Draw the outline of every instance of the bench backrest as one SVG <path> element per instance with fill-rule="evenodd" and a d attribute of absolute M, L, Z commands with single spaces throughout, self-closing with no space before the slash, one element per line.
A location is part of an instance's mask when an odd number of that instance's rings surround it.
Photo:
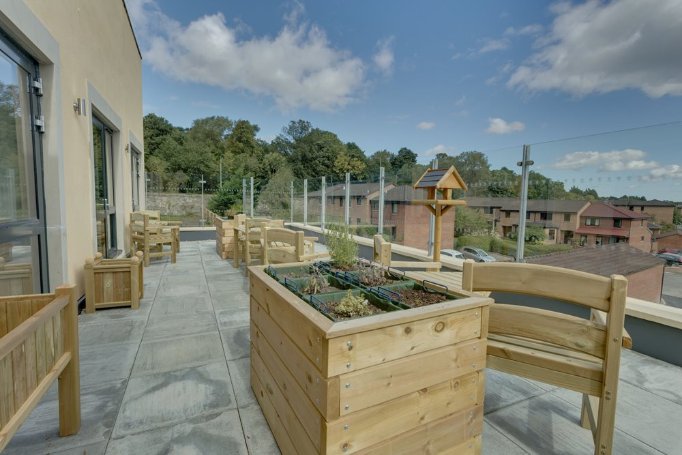
<path fill-rule="evenodd" d="M 558 312 L 518 305 L 507 305 L 496 302 L 490 316 L 489 333 L 495 334 L 519 336 L 564 347 L 603 359 L 607 356 L 607 341 L 615 336 L 620 339 L 623 329 L 625 303 L 627 291 L 627 281 L 623 276 L 614 275 L 609 278 L 568 269 L 534 264 L 502 263 L 476 263 L 468 259 L 464 264 L 462 286 L 465 291 L 476 292 L 480 291 L 503 292 L 543 297 L 575 304 L 608 314 L 603 323 L 572 317 Z"/>

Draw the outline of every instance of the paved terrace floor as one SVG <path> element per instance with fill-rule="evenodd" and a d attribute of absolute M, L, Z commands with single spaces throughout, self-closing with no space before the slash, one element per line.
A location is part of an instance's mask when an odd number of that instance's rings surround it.
<path fill-rule="evenodd" d="M 249 332 L 248 287 L 242 271 L 232 269 L 231 262 L 218 259 L 212 241 L 184 242 L 176 264 L 157 262 L 145 270 L 145 297 L 138 312 L 128 309 L 105 310 L 79 316 L 82 399 L 82 427 L 78 435 L 59 439 L 56 393 L 54 388 L 37 407 L 6 450 L 6 454 L 205 454 L 278 454 L 276 445 L 249 386 Z M 484 454 L 591 454 L 593 450 L 590 432 L 579 427 L 580 396 L 576 393 L 488 370 L 485 404 Z M 682 369 L 633 352 L 624 351 L 622 363 L 614 454 L 682 454 Z"/>

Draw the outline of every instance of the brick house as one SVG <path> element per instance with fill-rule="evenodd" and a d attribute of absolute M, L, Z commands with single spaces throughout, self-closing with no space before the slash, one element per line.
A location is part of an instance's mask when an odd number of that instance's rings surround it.
<path fill-rule="evenodd" d="M 384 232 L 391 235 L 394 242 L 407 246 L 427 250 L 429 237 L 429 210 L 423 206 L 410 204 L 413 199 L 426 199 L 426 192 L 422 190 L 416 190 L 409 185 L 400 185 L 392 188 L 385 194 L 384 217 Z M 453 248 L 454 244 L 455 210 L 450 210 L 442 216 L 442 225 L 441 248 L 446 249 Z M 378 223 L 378 198 L 371 201 L 372 212 L 371 223 L 375 225 Z"/>
<path fill-rule="evenodd" d="M 627 198 L 618 199 L 609 201 L 608 202 L 612 205 L 619 208 L 623 208 L 627 210 L 649 215 L 650 219 L 659 224 L 673 224 L 673 215 L 676 204 L 673 202 L 656 200 L 644 201 Z"/>
<path fill-rule="evenodd" d="M 575 239 L 575 232 L 578 227 L 578 221 L 583 211 L 590 205 L 589 201 L 579 200 L 529 200 L 527 205 L 526 220 L 527 226 L 537 226 L 542 228 L 545 234 L 545 244 L 572 243 Z M 516 198 L 494 198 L 466 197 L 467 206 L 480 212 L 489 220 L 496 233 L 501 236 L 507 237 L 512 233 L 517 231 L 520 219 L 520 200 Z"/>
<path fill-rule="evenodd" d="M 593 201 L 580 215 L 580 223 L 576 232 L 578 236 L 580 245 L 587 246 L 598 246 L 603 244 L 626 243 L 642 251 L 649 253 L 652 248 L 652 232 L 648 226 L 648 220 L 650 216 L 642 212 L 636 212 L 616 207 L 600 202 Z"/>
<path fill-rule="evenodd" d="M 657 251 L 666 250 L 682 250 L 682 230 L 678 229 L 679 230 L 662 233 L 658 236 L 657 243 Z"/>
<path fill-rule="evenodd" d="M 566 252 L 528 258 L 526 262 L 567 268 L 608 277 L 612 274 L 620 274 L 628 278 L 628 296 L 656 303 L 660 303 L 663 281 L 665 261 L 639 249 L 623 243 L 579 248 Z"/>
<path fill-rule="evenodd" d="M 379 195 L 379 183 L 351 183 L 350 188 L 350 225 L 362 225 L 371 224 L 370 201 L 378 201 Z M 326 189 L 326 217 L 328 221 L 339 221 L 343 220 L 344 214 L 345 192 L 345 184 L 332 185 Z M 315 209 L 320 206 L 321 190 L 308 193 L 309 203 L 309 213 L 314 214 L 319 210 Z M 384 184 L 384 194 L 396 186 L 391 183 Z"/>

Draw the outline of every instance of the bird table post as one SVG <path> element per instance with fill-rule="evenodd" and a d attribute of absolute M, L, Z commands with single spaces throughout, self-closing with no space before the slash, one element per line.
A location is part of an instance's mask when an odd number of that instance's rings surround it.
<path fill-rule="evenodd" d="M 427 192 L 427 199 L 423 200 L 413 200 L 412 203 L 416 205 L 424 205 L 435 217 L 434 229 L 433 262 L 440 262 L 440 252 L 442 240 L 442 216 L 455 205 L 466 205 L 465 200 L 452 200 L 452 189 L 461 189 L 466 190 L 467 186 L 455 168 L 452 166 L 448 169 L 428 169 L 414 185 L 414 189 L 425 189 Z M 440 190 L 441 198 L 437 198 Z"/>

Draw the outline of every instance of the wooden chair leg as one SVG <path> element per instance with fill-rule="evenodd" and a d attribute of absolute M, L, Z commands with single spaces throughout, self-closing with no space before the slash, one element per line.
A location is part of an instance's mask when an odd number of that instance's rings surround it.
<path fill-rule="evenodd" d="M 594 412 L 594 409 L 590 400 L 590 396 L 586 394 L 583 394 L 581 412 L 581 418 L 580 423 L 583 428 L 592 430 L 594 434 L 596 428 L 596 422 L 597 418 Z M 594 399 L 598 400 L 595 396 Z"/>
<path fill-rule="evenodd" d="M 175 243 L 173 240 L 170 245 L 171 249 L 171 263 L 175 264 L 176 262 L 176 250 Z"/>

